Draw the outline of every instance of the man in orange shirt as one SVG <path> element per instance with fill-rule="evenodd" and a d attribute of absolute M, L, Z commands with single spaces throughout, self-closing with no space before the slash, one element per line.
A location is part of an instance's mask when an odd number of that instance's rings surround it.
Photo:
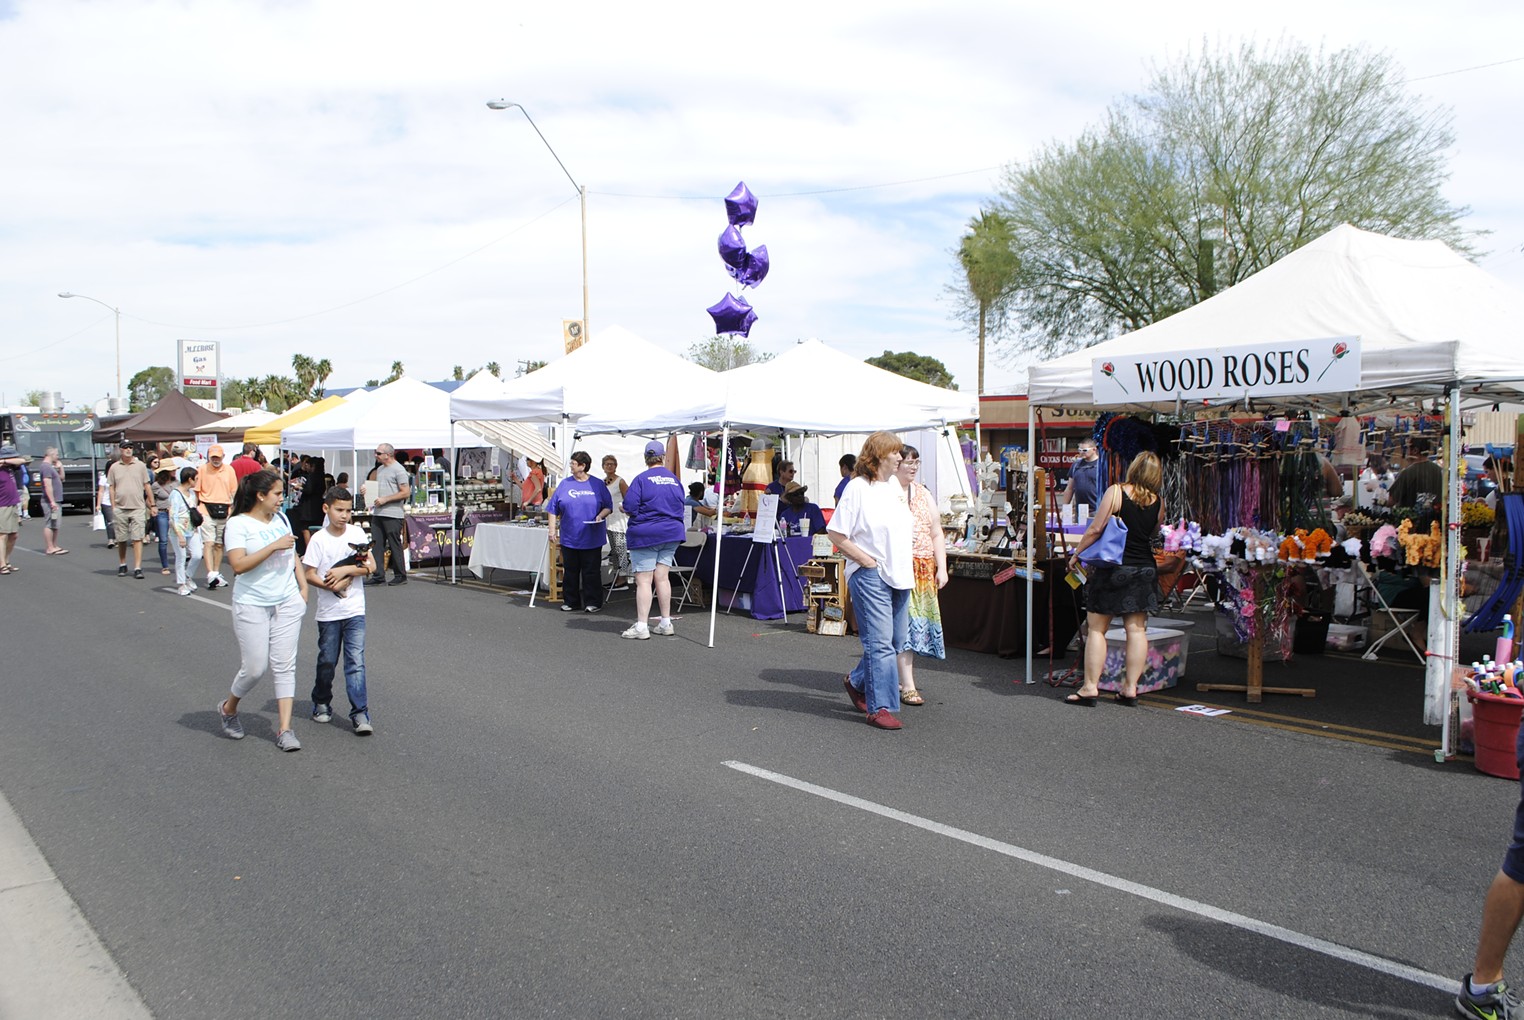
<path fill-rule="evenodd" d="M 224 462 L 224 449 L 220 444 L 209 447 L 207 463 L 199 469 L 196 489 L 204 515 L 201 533 L 205 550 L 207 587 L 209 591 L 227 586 L 227 582 L 219 573 L 223 550 L 224 530 L 239 482 L 239 477 L 233 468 Z"/>

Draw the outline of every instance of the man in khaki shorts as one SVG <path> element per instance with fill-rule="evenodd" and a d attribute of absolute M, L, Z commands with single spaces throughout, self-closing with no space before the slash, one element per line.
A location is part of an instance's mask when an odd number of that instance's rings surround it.
<path fill-rule="evenodd" d="M 115 514 L 115 535 L 119 560 L 118 576 L 127 576 L 127 545 L 131 543 L 133 554 L 133 575 L 137 580 L 144 577 L 141 567 L 142 549 L 148 516 L 158 513 L 151 487 L 152 479 L 146 466 L 136 459 L 132 445 L 125 441 L 120 444 L 120 459 L 107 470 L 107 484 Z"/>
<path fill-rule="evenodd" d="M 224 448 L 220 445 L 213 445 L 208 449 L 207 462 L 198 469 L 197 486 L 196 490 L 205 519 L 200 533 L 205 549 L 207 590 L 216 590 L 228 584 L 219 572 L 223 551 L 224 529 L 240 482 L 236 470 L 224 461 Z"/>

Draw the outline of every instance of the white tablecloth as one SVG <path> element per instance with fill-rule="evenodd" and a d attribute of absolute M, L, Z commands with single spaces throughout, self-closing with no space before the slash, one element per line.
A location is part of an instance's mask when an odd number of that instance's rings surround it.
<path fill-rule="evenodd" d="M 549 543 L 549 529 L 542 527 L 530 527 L 508 524 L 480 524 L 476 526 L 468 566 L 478 577 L 483 576 L 488 569 L 504 569 L 543 574 L 548 568 L 546 555 Z"/>

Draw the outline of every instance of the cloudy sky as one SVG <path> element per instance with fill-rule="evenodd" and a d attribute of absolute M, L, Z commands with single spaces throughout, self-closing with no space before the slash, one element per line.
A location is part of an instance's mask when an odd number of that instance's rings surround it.
<path fill-rule="evenodd" d="M 414 378 L 447 378 L 453 366 L 556 356 L 562 320 L 581 313 L 580 229 L 575 191 L 520 111 L 490 112 L 486 99 L 521 102 L 577 182 L 587 186 L 592 336 L 616 322 L 678 353 L 713 330 L 705 310 L 730 288 L 714 245 L 726 223 L 721 198 L 742 179 L 761 200 L 747 243 L 768 245 L 773 273 L 750 297 L 760 316 L 751 340 L 766 351 L 812 336 L 859 356 L 906 349 L 942 358 L 965 390 L 975 386 L 975 346 L 950 317 L 951 252 L 966 222 L 995 191 L 1000 168 L 1095 122 L 1113 99 L 1142 87 L 1148 68 L 1206 40 L 1293 38 L 1334 48 L 1360 43 L 1391 53 L 1421 96 L 1453 108 L 1457 138 L 1448 198 L 1473 209 L 1471 226 L 1492 231 L 1482 265 L 1524 290 L 1524 132 L 1524 10 L 1492 2 L 1321 2 L 1037 5 L 1020 2 L 675 3 L 297 0 L 0 0 L 0 139 L 0 404 L 35 388 L 61 391 L 71 408 L 115 390 L 113 313 L 95 303 L 57 298 L 67 290 L 120 307 L 124 381 L 145 365 L 172 365 L 176 338 L 220 341 L 227 376 L 287 373 L 296 352 L 333 362 L 332 386 L 358 385 L 400 360 Z M 1020 364 L 991 359 L 988 390 L 1024 386 Z"/>

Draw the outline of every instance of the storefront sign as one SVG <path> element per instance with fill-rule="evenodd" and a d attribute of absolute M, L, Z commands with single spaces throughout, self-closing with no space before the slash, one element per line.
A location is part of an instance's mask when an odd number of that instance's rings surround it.
<path fill-rule="evenodd" d="M 219 383 L 220 366 L 219 361 L 219 344 L 214 342 L 187 340 L 178 340 L 180 376 L 183 386 L 198 387 L 217 387 Z"/>
<path fill-rule="evenodd" d="M 1094 402 L 1100 405 L 1283 396 L 1341 392 L 1358 389 L 1361 372 L 1360 340 L 1354 336 L 1327 339 L 1215 348 L 1192 354 L 1117 356 L 1092 359 L 1092 382 Z"/>

